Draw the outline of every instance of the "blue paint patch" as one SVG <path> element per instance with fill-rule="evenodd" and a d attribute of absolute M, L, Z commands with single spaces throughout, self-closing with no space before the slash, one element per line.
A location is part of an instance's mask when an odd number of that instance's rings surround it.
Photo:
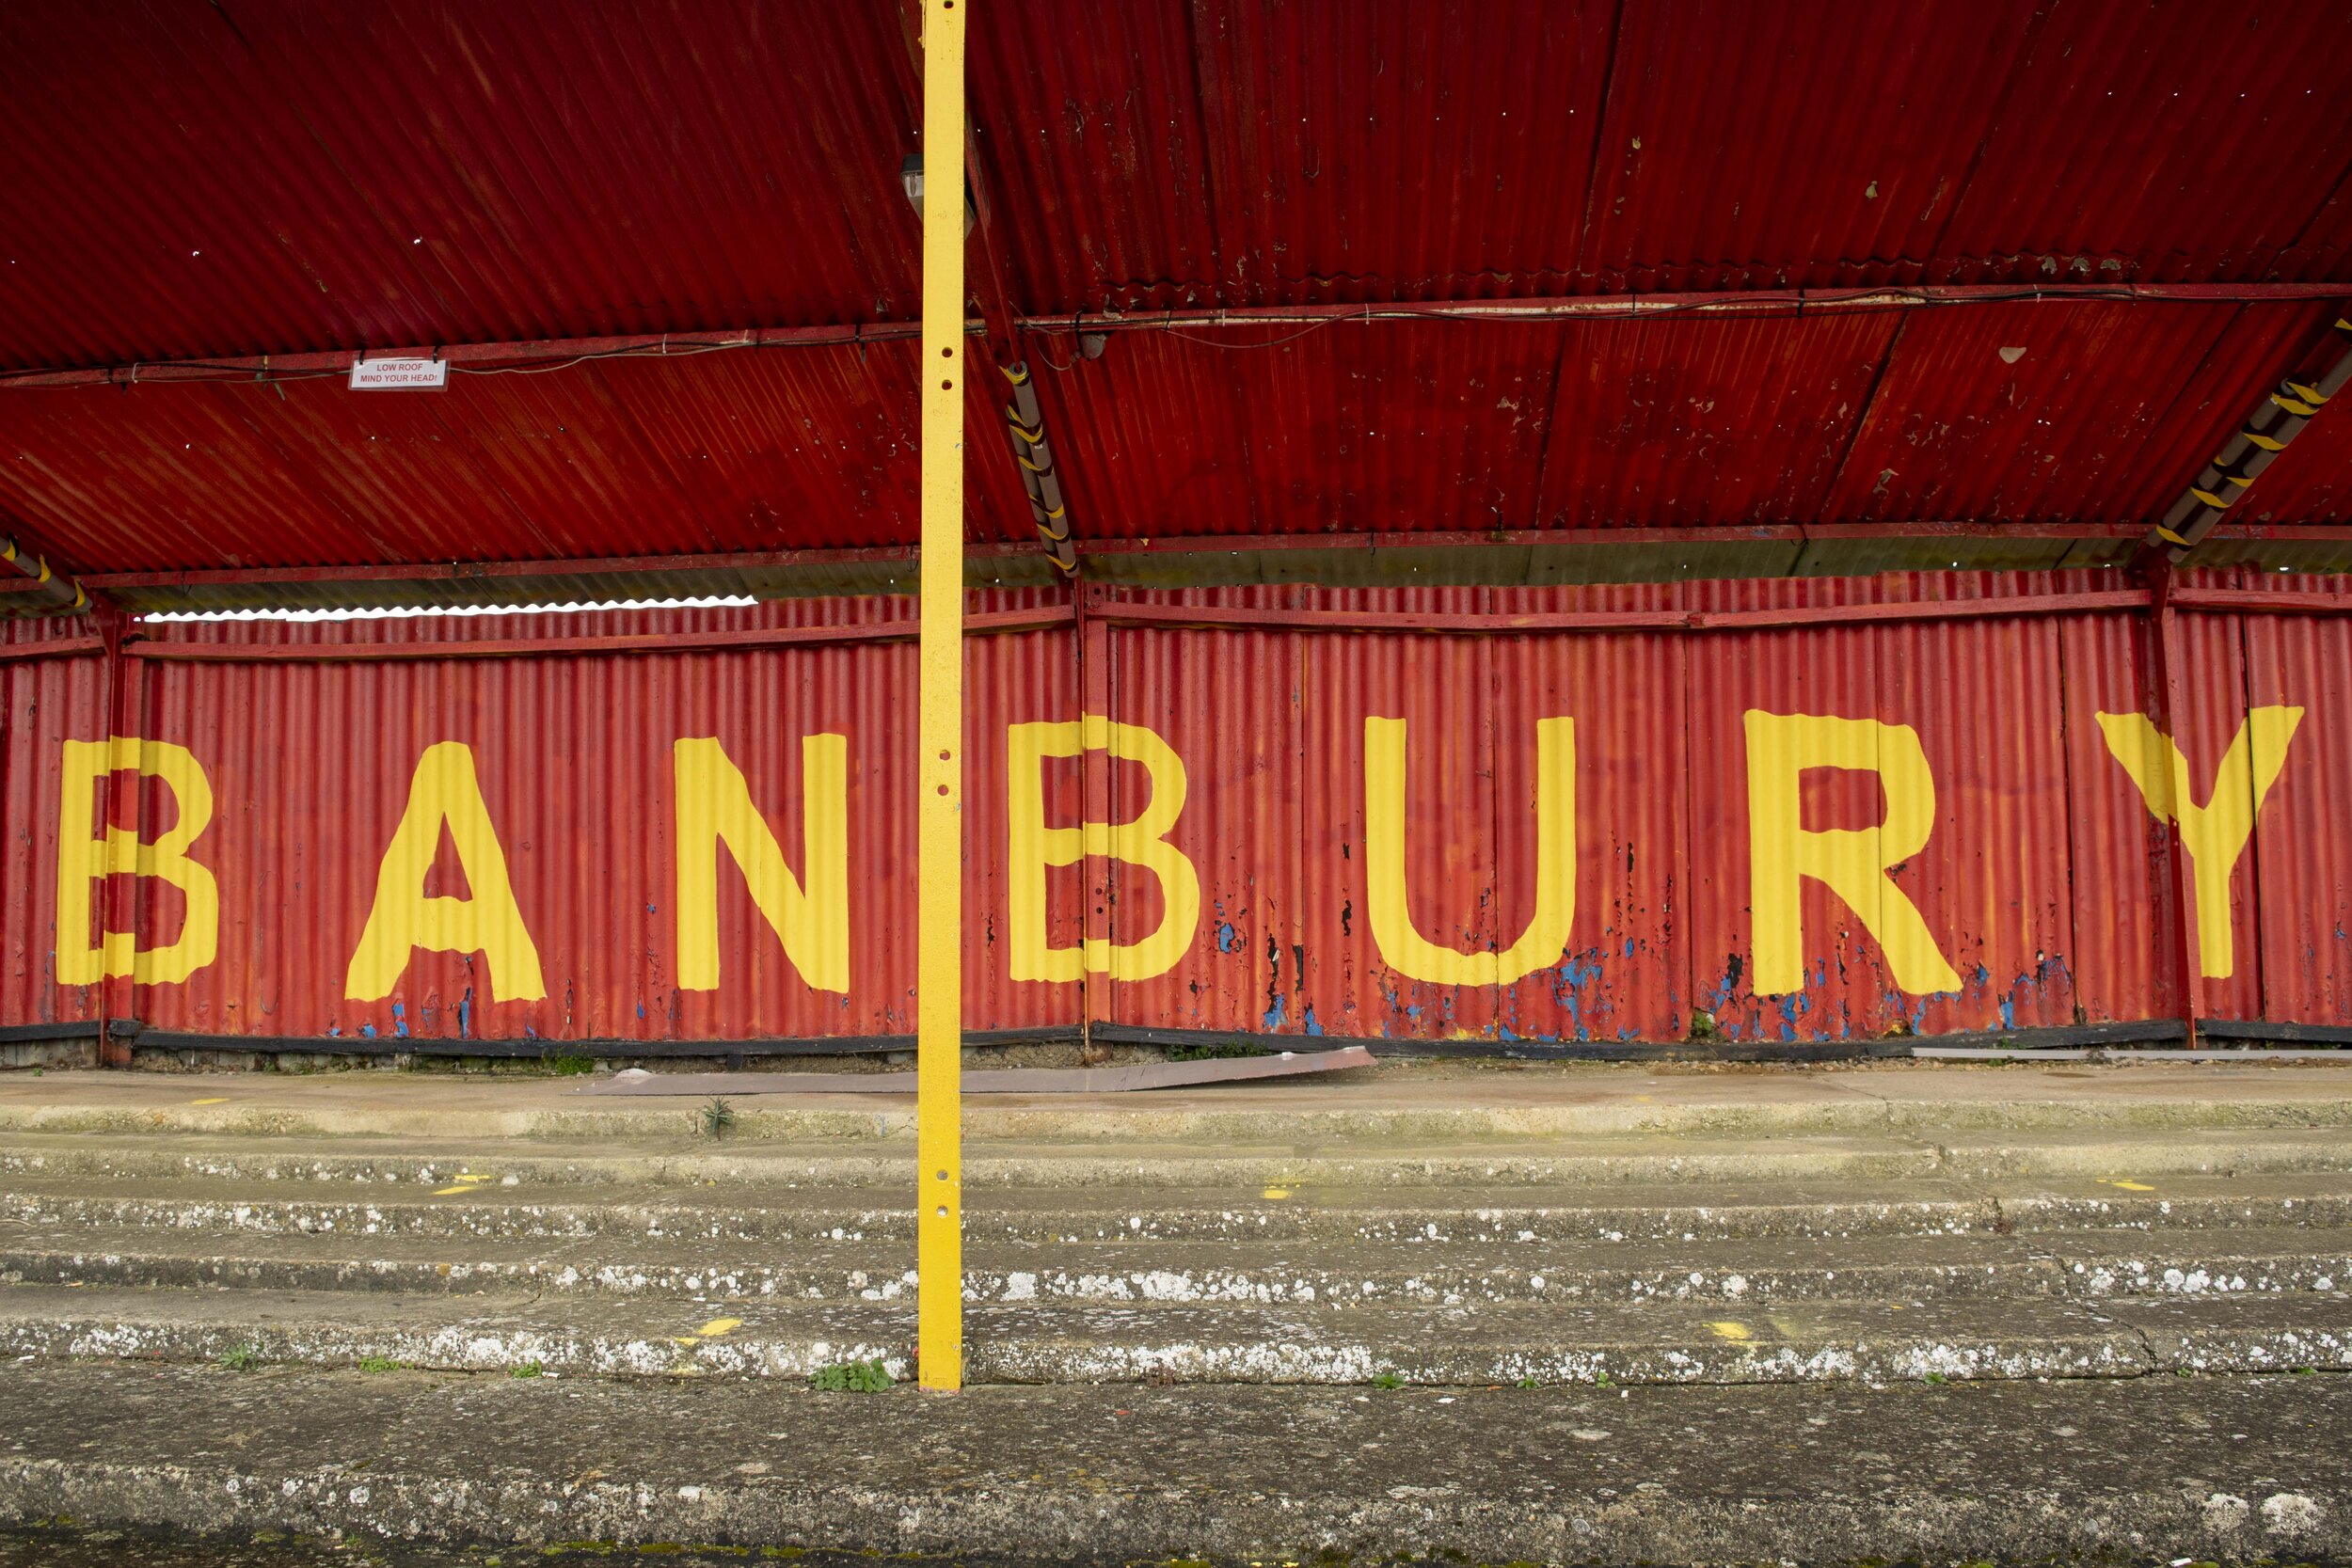
<path fill-rule="evenodd" d="M 1305 1034 L 1310 1037 L 1320 1037 L 1324 1036 L 1325 1032 L 1311 1003 L 1305 1011 L 1303 1022 Z"/>
<path fill-rule="evenodd" d="M 372 1038 L 377 1037 L 377 1031 L 373 1023 L 363 1023 L 360 1031 L 363 1037 Z"/>
<path fill-rule="evenodd" d="M 393 1003 L 392 1009 L 394 1033 L 397 1037 L 407 1037 L 409 1032 L 405 1019 L 404 1006 L 399 1003 Z"/>
<path fill-rule="evenodd" d="M 460 997 L 457 1006 L 460 1038 L 469 1037 L 469 1032 L 471 1010 L 470 989 Z"/>
<path fill-rule="evenodd" d="M 340 1024 L 330 1024 L 325 1033 L 330 1037 L 341 1037 L 342 1032 Z"/>
<path fill-rule="evenodd" d="M 1586 985 L 1601 976 L 1601 967 L 1597 960 L 1599 948 L 1588 950 L 1595 961 L 1581 962 L 1573 957 L 1564 957 L 1552 971 L 1552 987 L 1555 1002 L 1567 1012 L 1579 1038 L 1588 1038 L 1581 1015 Z"/>
<path fill-rule="evenodd" d="M 1629 937 L 1623 943 L 1623 956 L 1628 958 L 1634 957 L 1636 945 L 1635 940 Z"/>
<path fill-rule="evenodd" d="M 1797 1037 L 1797 1020 L 1801 996 L 1792 994 L 1782 999 L 1779 1006 L 1781 1020 L 1781 1037 L 1784 1041 L 1793 1041 Z"/>
<path fill-rule="evenodd" d="M 2015 1028 L 2014 1005 L 2011 999 L 2004 998 L 1999 1005 L 1998 1015 L 2003 1030 Z"/>
<path fill-rule="evenodd" d="M 1726 972 L 1719 982 L 1708 1011 L 1720 1013 L 1729 1006 L 1739 980 L 1739 971 L 1737 965 L 1727 967 Z"/>
<path fill-rule="evenodd" d="M 1264 1014 L 1263 1020 L 1263 1027 L 1268 1031 L 1278 1030 L 1282 1024 L 1286 1014 L 1287 998 L 1277 996 L 1273 1005 Z"/>
<path fill-rule="evenodd" d="M 1229 923 L 1223 923 L 1216 927 L 1216 937 L 1218 950 L 1223 953 L 1230 953 L 1233 951 L 1237 942 L 1237 934 L 1234 927 Z"/>

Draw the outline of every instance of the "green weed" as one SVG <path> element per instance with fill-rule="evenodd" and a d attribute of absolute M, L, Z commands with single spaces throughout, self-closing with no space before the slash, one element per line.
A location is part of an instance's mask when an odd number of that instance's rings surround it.
<path fill-rule="evenodd" d="M 896 1383 L 881 1357 L 867 1361 L 852 1361 L 826 1366 L 811 1374 L 811 1386 L 818 1391 L 873 1393 L 890 1389 Z"/>
<path fill-rule="evenodd" d="M 218 1356 L 218 1364 L 225 1370 L 235 1371 L 244 1371 L 252 1370 L 261 1364 L 261 1357 L 252 1347 L 240 1345 L 230 1349 Z"/>
<path fill-rule="evenodd" d="M 1270 1053 L 1262 1047 L 1237 1040 L 1224 1043 L 1171 1045 L 1166 1048 L 1167 1059 L 1173 1062 L 1258 1057 Z"/>

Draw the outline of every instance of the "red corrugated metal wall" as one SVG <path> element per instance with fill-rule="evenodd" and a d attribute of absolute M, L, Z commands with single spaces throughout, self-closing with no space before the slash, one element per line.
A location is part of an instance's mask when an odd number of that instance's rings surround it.
<path fill-rule="evenodd" d="M 1948 575 L 1567 588 L 1342 591 L 1302 587 L 974 596 L 969 662 L 966 1022 L 977 1030 L 1077 1026 L 1499 1042 L 1682 1040 L 1697 1009 L 1729 1040 L 1819 1041 L 2178 1017 L 2171 839 L 2120 761 L 2098 716 L 2148 715 L 2177 740 L 2198 810 L 2260 795 L 2249 846 L 2232 866 L 2227 974 L 2209 937 L 2201 1017 L 2352 1024 L 2352 844 L 2331 816 L 2352 777 L 2352 618 L 2346 583 L 2215 577 L 2185 580 L 2174 652 L 2183 718 L 2166 721 L 2154 616 L 2111 575 Z M 0 645 L 0 790 L 9 888 L 0 1025 L 135 1016 L 147 1028 L 234 1036 L 676 1040 L 898 1036 L 913 1030 L 911 742 L 914 660 L 903 603 L 868 597 L 726 610 L 148 626 L 119 660 L 70 628 L 9 626 Z M 206 771 L 214 808 L 190 854 L 218 880 L 218 951 L 183 981 L 61 985 L 56 927 L 64 744 L 103 738 L 118 678 L 135 735 L 188 750 Z M 828 987 L 786 955 L 733 860 L 718 854 L 716 988 L 680 974 L 676 740 L 716 738 L 795 876 L 817 883 L 803 834 L 807 736 L 843 736 L 848 971 Z M 387 996 L 354 1001 L 346 984 L 421 756 L 450 741 L 469 746 L 546 994 L 527 999 L 511 958 L 416 948 Z M 1794 849 L 1795 880 L 1775 876 L 1777 847 L 1897 822 L 1913 812 L 1921 842 L 1877 844 L 1855 895 Z M 97 880 L 93 912 L 131 907 L 146 951 L 182 936 L 190 899 L 151 873 Z M 109 792 L 81 780 L 150 845 L 190 805 L 160 779 Z M 482 901 L 462 828 L 452 823 L 406 894 Z M 2260 756 L 2233 745 L 2250 708 L 2302 710 L 2265 792 Z M 2252 586 L 2299 594 L 2305 612 L 2272 614 L 2197 593 Z M 1572 779 L 1573 830 L 1549 839 L 1538 806 Z M 1794 990 L 1757 965 L 1777 937 L 1798 942 Z M 1781 718 L 1823 718 L 1776 771 Z M 1788 833 L 1751 835 L 1785 777 Z M 1570 885 L 1574 917 L 1553 934 L 1545 900 Z M 1819 749 L 1853 736 L 1875 768 Z M 1546 748 L 1573 741 L 1573 768 L 1547 773 Z M 1044 841 L 1014 832 L 1030 799 Z M 1640 626 L 1557 619 L 1647 613 Z"/>
<path fill-rule="evenodd" d="M 0 875 L 9 892 L 8 913 L 0 933 L 0 1024 L 76 1022 L 98 1018 L 101 1001 L 94 987 L 57 985 L 52 963 L 57 827 L 60 810 L 60 749 L 67 738 L 96 738 L 105 733 L 108 697 L 106 663 L 87 655 L 11 658 L 0 664 L 0 807 L 6 814 L 4 836 L 0 836 Z M 24 644 L 68 641 L 62 627 L 50 624 L 0 620 L 0 652 L 15 653 Z"/>

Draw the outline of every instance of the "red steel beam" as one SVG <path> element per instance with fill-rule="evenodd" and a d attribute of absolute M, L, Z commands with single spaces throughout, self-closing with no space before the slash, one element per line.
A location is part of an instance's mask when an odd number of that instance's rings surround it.
<path fill-rule="evenodd" d="M 78 656 L 105 652 L 104 638 L 93 635 L 24 642 L 0 643 L 0 661 Z"/>
<path fill-rule="evenodd" d="M 407 642 L 234 643 L 191 642 L 148 638 L 126 641 L 121 651 L 127 658 L 208 662 L 332 662 L 678 653 L 777 646 L 913 641 L 920 632 L 917 620 L 904 619 L 864 624 L 700 631 L 567 636 L 538 639 L 461 640 Z M 1074 611 L 1067 605 L 967 614 L 966 635 L 1032 631 L 1072 624 Z"/>
<path fill-rule="evenodd" d="M 1892 538 L 2001 539 L 2013 541 L 2138 538 L 2145 527 L 2132 522 L 2017 526 L 1951 521 L 1873 524 L 1740 525 L 1674 528 L 1392 531 L 1337 534 L 1216 534 L 1082 542 L 1082 556 L 1366 549 L 1471 549 L 1494 546 L 1619 546 L 1757 541 L 1801 543 Z M 86 574 L 79 580 L 92 591 L 345 582 L 458 583 L 530 578 L 679 574 L 698 572 L 914 564 L 920 553 L 912 546 L 675 555 L 507 561 L 151 570 Z M 2352 525 L 2229 525 L 2213 535 L 2223 539 L 2352 541 Z M 967 542 L 967 560 L 1005 560 L 1041 553 L 1040 545 L 1025 542 Z M 30 591 L 29 581 L 21 589 L 0 578 L 0 594 Z"/>
<path fill-rule="evenodd" d="M 437 583 L 561 576 L 641 575 L 704 571 L 913 563 L 918 553 L 911 546 L 762 551 L 736 553 L 455 562 L 379 563 L 219 569 L 147 570 L 87 575 L 80 579 L 92 590 L 383 581 Z M 1035 545 L 967 545 L 967 556 L 1034 553 Z"/>
<path fill-rule="evenodd" d="M 2303 614 L 2330 614 L 2352 613 L 2352 594 L 2322 594 L 2295 590 L 2270 591 L 2237 589 L 2174 589 L 2169 597 L 2170 606 L 2182 610 L 2241 611 Z"/>
<path fill-rule="evenodd" d="M 1089 622 L 1136 626 L 1381 631 L 1485 636 L 1526 633 L 1747 630 L 1829 624 L 1926 622 L 2063 613 L 2145 610 L 2153 596 L 2145 588 L 1984 598 L 1704 612 L 1673 610 L 1544 612 L 1459 615 L 1394 611 L 1148 604 L 1120 601 L 1095 588 L 1087 611 Z"/>
<path fill-rule="evenodd" d="M 1018 316 L 1015 331 L 1104 332 L 1300 325 L 1318 322 L 1459 321 L 1529 324 L 1579 319 L 1620 319 L 1691 314 L 1791 315 L 1840 310 L 1931 308 L 2025 301 L 2100 301 L 2271 303 L 2352 297 L 2352 282 L 2192 284 L 1970 285 L 1724 291 L 1545 299 L 1343 305 L 1299 305 L 1132 313 L 1098 312 Z M 730 328 L 713 331 L 392 346 L 24 370 L 0 373 L 0 388 L 108 386 L 178 380 L 248 380 L 342 372 L 363 357 L 440 357 L 458 367 L 617 356 L 673 357 L 743 348 L 847 345 L 919 337 L 919 324 L 908 320 L 829 325 Z M 988 324 L 977 316 L 966 324 L 967 334 L 987 337 Z"/>
<path fill-rule="evenodd" d="M 313 351 L 271 355 L 128 362 L 103 366 L 37 369 L 0 373 L 0 388 L 37 388 L 190 381 L 212 382 L 317 376 L 345 372 L 361 360 L 406 357 L 445 359 L 454 368 L 616 357 L 685 357 L 734 349 L 804 346 L 843 346 L 919 337 L 919 324 L 890 322 L 833 326 L 746 328 L 697 333 L 662 333 Z"/>

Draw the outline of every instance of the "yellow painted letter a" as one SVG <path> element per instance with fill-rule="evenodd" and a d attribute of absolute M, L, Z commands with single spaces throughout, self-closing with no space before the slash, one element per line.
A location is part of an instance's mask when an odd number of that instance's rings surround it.
<path fill-rule="evenodd" d="M 484 991 L 489 1000 L 536 1000 L 546 996 L 539 958 L 513 893 L 504 855 L 480 789 L 473 752 L 466 744 L 441 741 L 425 749 L 413 774 L 406 808 L 381 862 L 373 902 L 348 972 L 345 995 L 352 1000 L 377 1001 L 391 993 L 415 949 L 483 955 L 487 972 Z M 422 886 L 446 823 L 471 895 L 466 899 L 423 895 Z"/>

